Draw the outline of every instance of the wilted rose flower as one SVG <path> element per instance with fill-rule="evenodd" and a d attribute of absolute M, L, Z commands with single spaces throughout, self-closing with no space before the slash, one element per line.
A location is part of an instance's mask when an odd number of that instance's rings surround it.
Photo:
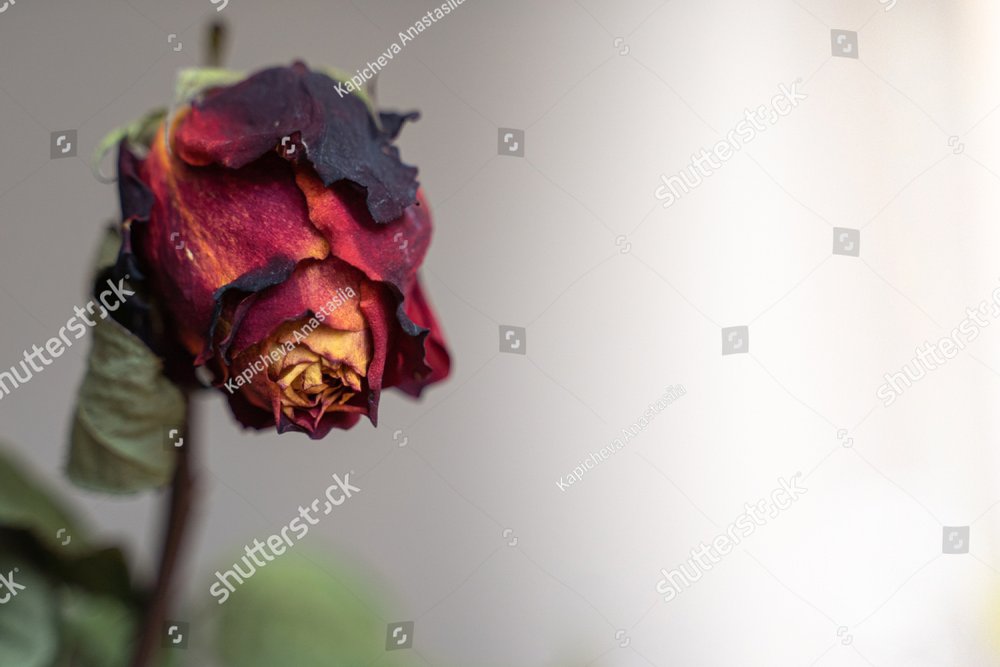
<path fill-rule="evenodd" d="M 405 122 L 416 116 L 371 112 L 362 97 L 338 94 L 333 78 L 298 64 L 264 70 L 234 84 L 209 89 L 171 114 L 145 148 L 122 140 L 119 152 L 119 184 L 123 216 L 123 246 L 117 266 L 143 278 L 149 303 L 162 305 L 166 334 L 190 355 L 188 362 L 209 367 L 242 424 L 258 428 L 276 425 L 280 432 L 300 431 L 320 439 L 333 427 L 350 428 L 364 415 L 376 424 L 381 389 L 395 386 L 412 396 L 448 375 L 450 363 L 441 332 L 417 276 L 431 237 L 431 218 L 416 179 L 416 169 L 402 163 L 392 142 Z"/>

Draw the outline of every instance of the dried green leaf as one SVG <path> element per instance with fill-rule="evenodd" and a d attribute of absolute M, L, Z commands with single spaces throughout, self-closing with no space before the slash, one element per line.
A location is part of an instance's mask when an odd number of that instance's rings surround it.
<path fill-rule="evenodd" d="M 134 493 L 165 485 L 170 482 L 176 461 L 176 452 L 165 444 L 170 430 L 182 431 L 186 413 L 183 393 L 162 374 L 162 362 L 142 341 L 112 319 L 98 320 L 88 363 L 88 369 L 80 390 L 72 428 L 70 453 L 67 471 L 69 478 L 79 486 L 93 490 L 119 494 Z"/>

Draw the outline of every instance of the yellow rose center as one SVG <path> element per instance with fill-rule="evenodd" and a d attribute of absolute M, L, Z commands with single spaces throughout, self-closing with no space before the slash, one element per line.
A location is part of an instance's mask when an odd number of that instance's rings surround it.
<path fill-rule="evenodd" d="M 328 412 L 340 409 L 362 389 L 362 380 L 366 375 L 370 357 L 369 335 L 367 331 L 338 331 L 322 325 L 310 331 L 307 325 L 308 320 L 285 324 L 277 333 L 268 347 L 280 357 L 271 363 L 268 376 L 281 388 L 281 408 L 286 416 L 292 417 L 297 410 L 304 410 L 317 418 Z"/>

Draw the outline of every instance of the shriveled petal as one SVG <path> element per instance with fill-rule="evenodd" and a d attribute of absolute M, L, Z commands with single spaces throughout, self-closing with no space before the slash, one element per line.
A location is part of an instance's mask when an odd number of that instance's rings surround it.
<path fill-rule="evenodd" d="M 201 354 L 221 300 L 229 288 L 251 293 L 285 280 L 297 264 L 304 259 L 323 259 L 330 253 L 328 244 L 312 225 L 302 196 L 295 184 L 288 166 L 277 156 L 265 158 L 236 171 L 218 167 L 192 168 L 167 150 L 160 131 L 141 169 L 143 179 L 154 195 L 144 248 L 158 291 L 177 320 L 183 324 L 183 338 L 192 354 Z"/>
<path fill-rule="evenodd" d="M 406 312 L 415 324 L 430 331 L 424 342 L 424 362 L 430 369 L 430 374 L 420 378 L 420 372 L 415 366 L 413 359 L 404 358 L 404 367 L 400 372 L 399 388 L 409 394 L 418 397 L 426 386 L 441 381 L 449 375 L 451 362 L 442 330 L 418 279 L 414 284 L 404 303 Z"/>
<path fill-rule="evenodd" d="M 360 306 L 361 283 L 365 278 L 358 270 L 335 258 L 331 257 L 321 262 L 308 262 L 301 264 L 286 281 L 259 294 L 252 307 L 243 318 L 232 342 L 232 354 L 237 355 L 250 346 L 264 339 L 284 323 L 315 315 L 324 311 L 323 322 L 327 327 L 338 330 L 357 331 L 364 329 L 366 325 Z"/>
<path fill-rule="evenodd" d="M 280 154 L 296 162 L 303 152 L 327 186 L 347 180 L 365 190 L 369 214 L 380 224 L 394 220 L 415 201 L 417 188 L 416 169 L 401 162 L 397 148 L 391 143 L 403 121 L 413 116 L 390 115 L 388 130 L 379 129 L 365 102 L 346 91 L 327 75 L 309 70 L 303 63 L 296 63 L 291 66 L 263 70 L 237 84 L 208 91 L 178 126 L 173 146 L 182 159 L 193 165 L 219 164 L 232 168 L 239 168 L 282 146 L 282 139 L 294 137 L 295 153 L 285 145 Z"/>
<path fill-rule="evenodd" d="M 366 374 L 370 353 L 369 332 L 364 329 L 357 331 L 342 331 L 331 329 L 324 325 L 310 332 L 303 322 L 290 322 L 284 324 L 269 337 L 269 346 L 279 349 L 280 361 L 271 363 L 272 373 L 277 373 L 279 369 L 298 364 L 314 362 L 321 357 L 332 363 L 348 365 L 362 376 Z M 283 348 L 286 343 L 295 346 L 285 355 Z M 265 346 L 263 352 L 266 356 L 269 351 Z"/>
<path fill-rule="evenodd" d="M 416 205 L 408 207 L 399 218 L 385 225 L 374 225 L 364 206 L 349 186 L 341 185 L 327 188 L 311 169 L 299 166 L 296 170 L 296 180 L 307 200 L 310 219 L 330 244 L 331 254 L 359 269 L 371 280 L 389 283 L 396 288 L 401 296 L 408 292 L 427 251 L 431 235 L 431 219 L 422 193 L 418 194 Z"/>
<path fill-rule="evenodd" d="M 279 417 L 277 427 L 278 433 L 297 432 L 306 433 L 312 440 L 319 440 L 325 438 L 333 428 L 347 430 L 353 428 L 361 419 L 361 409 L 356 408 L 349 410 L 345 407 L 342 411 L 330 411 L 316 415 L 309 415 L 302 413 L 298 413 L 290 417 L 284 414 Z"/>
<path fill-rule="evenodd" d="M 308 320 L 284 323 L 263 342 L 249 348 L 236 357 L 230 370 L 233 377 L 249 376 L 249 380 L 239 387 L 240 400 L 232 400 L 234 412 L 244 424 L 257 427 L 263 422 L 262 414 L 270 414 L 280 430 L 302 431 L 319 438 L 331 428 L 352 425 L 358 420 L 332 416 L 337 413 L 364 414 L 369 410 L 364 377 L 367 372 L 372 347 L 368 330 L 352 331 L 333 330 L 323 325 L 313 329 Z"/>
<path fill-rule="evenodd" d="M 366 375 L 370 354 L 369 334 L 367 330 L 355 331 L 335 331 L 324 326 L 308 335 L 304 344 L 317 354 L 329 361 L 347 365 L 357 374 L 362 376 Z"/>
<path fill-rule="evenodd" d="M 424 362 L 424 342 L 430 331 L 420 328 L 409 319 L 390 285 L 379 283 L 365 283 L 362 288 L 362 308 L 371 331 L 373 350 L 368 372 L 369 396 L 369 418 L 377 426 L 378 408 L 382 389 L 414 381 L 419 381 L 431 375 L 431 370 Z"/>

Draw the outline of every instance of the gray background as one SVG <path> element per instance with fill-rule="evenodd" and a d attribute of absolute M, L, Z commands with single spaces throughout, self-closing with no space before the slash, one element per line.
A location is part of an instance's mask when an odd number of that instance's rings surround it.
<path fill-rule="evenodd" d="M 447 665 L 700 665 L 996 665 L 1000 561 L 995 407 L 1000 399 L 1000 325 L 886 409 L 873 395 L 884 373 L 898 370 L 922 341 L 945 335 L 998 286 L 1000 135 L 1000 6 L 988 0 L 955 2 L 850 0 L 545 0 L 469 0 L 405 48 L 380 76 L 380 102 L 424 114 L 400 139 L 404 160 L 419 165 L 437 231 L 423 275 L 456 359 L 453 377 L 418 403 L 387 395 L 377 431 L 366 424 L 324 440 L 240 433 L 219 394 L 201 403 L 202 508 L 183 576 L 189 601 L 207 605 L 210 572 L 237 557 L 243 542 L 268 535 L 324 489 L 331 473 L 354 470 L 363 493 L 307 536 L 310 544 L 365 564 L 387 591 L 389 620 L 415 620 L 416 664 Z M 19 0 L 0 15 L 0 367 L 54 335 L 84 300 L 82 285 L 102 221 L 117 214 L 116 190 L 92 177 L 86 160 L 104 133 L 169 100 L 177 68 L 198 63 L 202 26 L 218 15 L 208 0 L 55 2 Z M 235 39 L 227 64 L 244 70 L 301 59 L 353 71 L 376 57 L 432 3 L 231 0 L 223 12 Z M 158 547 L 159 497 L 119 500 L 76 492 L 60 479 L 69 415 L 88 346 L 80 344 L 0 405 L 0 433 L 67 494 L 107 539 L 123 542 L 148 573 Z M 661 568 L 674 568 L 785 477 L 801 471 L 809 492 L 668 605 L 654 592 Z M 652 196 L 662 174 L 676 173 L 754 108 L 799 77 L 809 98 L 669 210 Z M 630 424 L 673 383 L 688 390 L 629 445 L 564 493 L 554 482 Z M 751 354 L 721 356 L 720 328 L 749 324 Z M 49 132 L 78 130 L 79 159 L 49 160 Z M 831 256 L 832 227 L 861 229 L 861 257 Z M 970 554 L 942 555 L 942 525 L 972 526 Z M 498 353 L 499 325 L 527 327 L 527 356 Z M 859 31 L 860 59 L 831 57 L 830 29 Z M 498 127 L 526 130 L 525 158 L 497 155 Z M 848 429 L 854 447 L 842 448 L 837 430 Z M 409 440 L 402 449 L 392 439 L 399 428 Z"/>

